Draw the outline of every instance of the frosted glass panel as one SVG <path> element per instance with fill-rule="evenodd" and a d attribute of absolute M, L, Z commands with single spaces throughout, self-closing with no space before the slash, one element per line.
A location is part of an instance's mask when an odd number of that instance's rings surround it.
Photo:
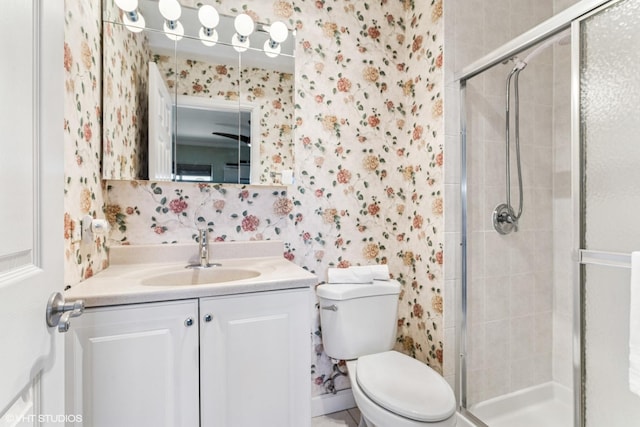
<path fill-rule="evenodd" d="M 640 56 L 637 51 L 640 46 L 640 0 L 626 0 L 582 22 L 581 107 L 583 139 L 585 145 L 586 197 L 585 201 L 586 215 L 585 241 L 587 249 L 622 252 L 628 252 L 640 249 L 640 100 Z"/>
<path fill-rule="evenodd" d="M 584 247 L 593 250 L 628 253 L 640 249 L 640 80 L 638 76 L 640 68 L 640 0 L 622 1 L 581 22 L 581 61 L 580 76 L 582 141 L 584 149 L 584 197 L 583 201 Z M 589 265 L 584 268 L 583 280 L 585 303 L 584 310 L 586 427 L 625 427 L 640 424 L 640 398 L 628 390 L 629 293 L 630 270 L 626 269 Z"/>
<path fill-rule="evenodd" d="M 588 265 L 585 268 L 586 285 L 585 290 L 585 309 L 587 316 L 587 324 L 585 330 L 586 355 L 586 427 L 627 427 L 640 425 L 640 397 L 630 392 L 628 387 L 629 315 L 630 269 Z"/>

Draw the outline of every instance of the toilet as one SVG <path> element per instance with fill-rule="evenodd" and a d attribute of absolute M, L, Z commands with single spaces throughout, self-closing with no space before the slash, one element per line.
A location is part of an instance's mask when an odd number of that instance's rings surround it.
<path fill-rule="evenodd" d="M 395 280 L 383 281 L 374 280 L 373 284 L 324 284 L 317 287 L 316 292 L 319 299 L 323 342 L 325 353 L 331 358 L 346 361 L 355 401 L 362 415 L 359 427 L 451 427 L 456 425 L 456 401 L 453 391 L 447 382 L 436 372 L 425 364 L 404 354 L 391 350 L 395 345 L 398 297 L 401 285 Z"/>

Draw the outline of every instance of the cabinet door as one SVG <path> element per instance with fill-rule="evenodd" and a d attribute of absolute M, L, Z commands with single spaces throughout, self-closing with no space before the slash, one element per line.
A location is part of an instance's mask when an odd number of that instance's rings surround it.
<path fill-rule="evenodd" d="M 237 296 L 201 299 L 200 305 L 201 323 L 201 418 L 203 427 L 302 427 L 310 425 L 310 390 L 309 377 L 310 361 L 309 290 L 265 292 Z"/>
<path fill-rule="evenodd" d="M 199 425 L 198 328 L 198 310 L 197 299 L 187 301 L 131 305 L 89 309 L 80 318 L 75 318 L 66 338 L 67 400 L 67 414 L 82 414 L 84 426 L 99 427 L 160 427 L 187 427 Z M 192 325 L 188 327 L 185 321 L 192 318 Z"/>

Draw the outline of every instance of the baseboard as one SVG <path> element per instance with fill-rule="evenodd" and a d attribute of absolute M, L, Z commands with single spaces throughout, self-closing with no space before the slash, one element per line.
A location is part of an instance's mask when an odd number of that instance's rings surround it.
<path fill-rule="evenodd" d="M 311 402 L 311 416 L 315 417 L 356 407 L 356 404 L 351 389 L 339 390 L 336 394 L 330 393 L 312 397 Z"/>

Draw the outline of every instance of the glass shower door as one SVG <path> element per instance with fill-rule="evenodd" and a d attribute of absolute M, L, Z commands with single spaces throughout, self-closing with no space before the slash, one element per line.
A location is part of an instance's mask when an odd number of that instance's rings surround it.
<path fill-rule="evenodd" d="M 580 38 L 579 66 L 580 96 L 580 143 L 582 147 L 582 177 L 575 184 L 582 190 L 580 235 L 582 316 L 583 322 L 582 339 L 583 397 L 585 426 L 590 427 L 623 427 L 640 425 L 640 396 L 630 393 L 628 384 L 629 356 L 629 307 L 630 281 L 629 256 L 631 252 L 640 250 L 640 81 L 638 77 L 640 68 L 640 0 L 623 0 L 590 15 L 573 25 Z"/>

